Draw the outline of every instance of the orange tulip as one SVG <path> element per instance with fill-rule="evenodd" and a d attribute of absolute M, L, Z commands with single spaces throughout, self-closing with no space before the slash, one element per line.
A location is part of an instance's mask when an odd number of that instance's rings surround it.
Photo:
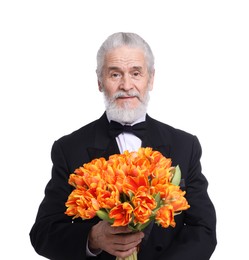
<path fill-rule="evenodd" d="M 165 204 L 169 204 L 173 206 L 174 211 L 180 211 L 188 209 L 190 206 L 184 196 L 186 192 L 181 190 L 179 186 L 176 186 L 172 184 L 168 184 L 163 186 L 158 189 L 158 191 L 160 191 L 161 198 L 162 198 Z"/>
<path fill-rule="evenodd" d="M 135 207 L 136 207 L 142 204 L 146 204 L 148 207 L 149 208 L 152 210 L 157 206 L 155 199 L 149 194 L 148 193 L 146 190 L 139 190 L 132 199 L 132 202 Z"/>
<path fill-rule="evenodd" d="M 145 204 L 147 203 L 142 203 L 144 204 L 141 204 L 134 209 L 134 221 L 135 225 L 137 223 L 145 224 L 144 223 L 148 222 L 152 213 L 152 210 L 148 207 L 149 206 Z"/>
<path fill-rule="evenodd" d="M 87 187 L 82 177 L 82 176 L 75 174 L 71 174 L 69 178 L 68 183 L 75 187 L 75 188 L 79 187 L 83 187 L 83 186 Z"/>
<path fill-rule="evenodd" d="M 114 219 L 114 222 L 112 226 L 125 226 L 129 224 L 132 219 L 131 213 L 132 215 L 133 210 L 132 206 L 127 202 L 125 202 L 123 203 L 118 205 L 112 209 L 111 210 L 109 213 L 109 217 L 112 219 Z"/>
<path fill-rule="evenodd" d="M 156 208 L 157 204 L 155 200 L 151 195 L 147 194 L 148 193 L 144 191 L 140 191 L 135 194 L 136 195 L 132 198 L 132 202 L 135 208 L 134 211 L 134 215 L 135 217 L 134 222 L 143 224 L 148 221 L 152 213 L 152 210 Z"/>
<path fill-rule="evenodd" d="M 88 219 L 93 217 L 96 215 L 96 211 L 99 210 L 99 204 L 92 194 L 91 191 L 87 191 L 76 189 L 69 195 L 68 201 L 66 203 L 67 208 L 66 213 L 67 215 L 71 216 L 75 215 L 75 218 L 80 217 L 84 219 Z"/>
<path fill-rule="evenodd" d="M 160 224 L 162 227 L 166 228 L 170 226 L 175 227 L 176 224 L 174 220 L 174 214 L 173 207 L 170 205 L 166 205 L 162 207 L 157 211 L 155 219 L 156 223 Z"/>
<path fill-rule="evenodd" d="M 171 204 L 173 207 L 175 212 L 183 211 L 184 210 L 188 210 L 186 209 L 190 208 L 190 206 L 187 201 L 185 197 L 181 196 L 176 200 L 171 202 Z"/>
<path fill-rule="evenodd" d="M 106 183 L 113 184 L 115 184 L 116 180 L 116 174 L 114 168 L 112 168 L 109 164 L 106 169 L 107 170 L 103 170 L 102 173 L 102 177 Z"/>
<path fill-rule="evenodd" d="M 137 177 L 127 176 L 125 180 L 124 179 L 123 188 L 123 192 L 129 196 L 129 193 L 135 194 L 140 188 L 141 187 L 147 187 L 145 188 L 149 189 L 149 183 L 148 178 L 147 178 L 143 175 L 138 175 Z"/>
<path fill-rule="evenodd" d="M 108 187 L 108 189 L 97 188 L 97 200 L 101 209 L 102 208 L 110 209 L 114 207 L 119 204 L 120 204 L 120 194 L 116 186 L 111 184 L 109 184 Z"/>
<path fill-rule="evenodd" d="M 96 210 L 92 209 L 94 208 L 89 207 L 85 209 L 86 208 L 79 207 L 77 208 L 79 216 L 83 219 L 91 219 L 96 216 Z"/>

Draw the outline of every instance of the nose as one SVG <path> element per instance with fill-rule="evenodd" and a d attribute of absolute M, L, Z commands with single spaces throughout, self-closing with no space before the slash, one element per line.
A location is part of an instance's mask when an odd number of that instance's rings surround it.
<path fill-rule="evenodd" d="M 124 74 L 120 83 L 120 89 L 126 91 L 127 91 L 133 88 L 133 83 L 131 78 L 130 75 L 128 75 Z"/>

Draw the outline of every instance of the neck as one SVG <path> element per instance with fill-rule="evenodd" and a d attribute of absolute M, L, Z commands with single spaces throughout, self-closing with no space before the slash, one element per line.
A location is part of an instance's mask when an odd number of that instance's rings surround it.
<path fill-rule="evenodd" d="M 107 110 L 106 112 L 107 118 L 109 122 L 112 120 L 122 124 L 123 125 L 127 125 L 125 124 L 132 125 L 142 122 L 146 120 L 146 113 L 140 117 L 130 122 L 126 122 L 122 120 L 120 120 L 117 118 L 113 118 L 110 116 L 111 115 L 107 113 Z"/>

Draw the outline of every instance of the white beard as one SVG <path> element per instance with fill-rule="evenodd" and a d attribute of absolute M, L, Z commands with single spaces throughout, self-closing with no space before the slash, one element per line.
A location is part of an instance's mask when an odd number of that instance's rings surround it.
<path fill-rule="evenodd" d="M 145 115 L 147 111 L 147 108 L 149 100 L 149 90 L 147 90 L 143 99 L 142 99 L 137 91 L 126 92 L 120 91 L 113 96 L 114 97 L 109 97 L 104 90 L 104 97 L 106 109 L 106 112 L 109 119 L 115 121 L 125 124 L 131 124 L 135 122 L 137 120 Z M 138 98 L 140 102 L 139 106 L 136 108 L 130 108 L 129 101 L 125 102 L 124 103 L 122 107 L 118 106 L 115 102 L 117 98 L 123 96 L 134 96 Z"/>

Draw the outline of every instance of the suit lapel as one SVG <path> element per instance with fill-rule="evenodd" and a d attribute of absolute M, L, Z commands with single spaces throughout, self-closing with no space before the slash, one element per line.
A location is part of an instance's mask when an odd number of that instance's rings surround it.
<path fill-rule="evenodd" d="M 108 132 L 109 123 L 107 119 L 105 112 L 100 119 L 95 122 L 95 125 L 93 129 L 93 133 L 95 137 L 95 139 L 94 143 L 92 147 L 88 147 L 87 149 L 90 160 L 92 160 L 98 158 L 103 157 L 106 159 L 108 159 L 110 155 L 120 153 L 119 150 L 118 146 L 116 142 L 115 138 L 111 138 Z"/>
<path fill-rule="evenodd" d="M 96 158 L 104 157 L 107 161 L 109 157 L 109 156 L 113 154 L 117 154 L 120 153 L 115 139 L 113 138 L 114 139 L 110 139 L 110 141 L 106 148 L 104 149 L 93 147 L 89 147 L 87 150 L 91 161 L 92 160 Z"/>
<path fill-rule="evenodd" d="M 162 136 L 161 132 L 160 131 L 160 123 L 147 115 L 146 114 L 147 132 L 145 139 L 142 142 L 142 147 L 150 147 L 154 150 L 156 150 L 160 152 L 166 157 L 170 157 L 170 141 L 167 136 Z"/>

